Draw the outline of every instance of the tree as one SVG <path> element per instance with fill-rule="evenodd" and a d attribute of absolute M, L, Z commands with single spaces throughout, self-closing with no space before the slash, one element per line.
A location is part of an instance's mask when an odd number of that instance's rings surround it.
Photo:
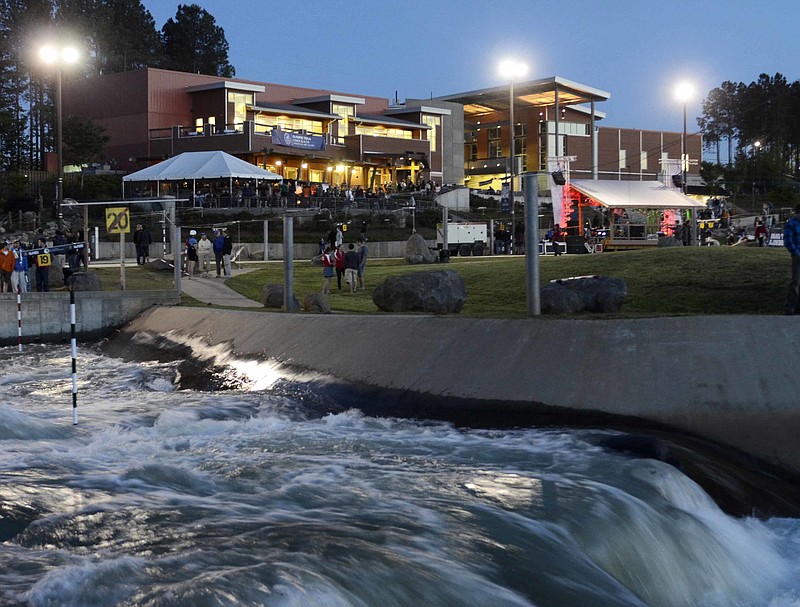
<path fill-rule="evenodd" d="M 162 29 L 162 39 L 165 57 L 164 68 L 194 73 L 200 73 L 225 77 L 235 76 L 235 71 L 228 61 L 228 45 L 223 28 L 217 26 L 214 17 L 196 4 L 190 5 L 179 5 L 175 18 L 167 21 Z"/>
<path fill-rule="evenodd" d="M 89 120 L 84 120 L 74 116 L 71 116 L 64 121 L 63 127 L 64 159 L 65 164 L 83 166 L 99 159 L 100 154 L 110 138 L 103 127 Z"/>

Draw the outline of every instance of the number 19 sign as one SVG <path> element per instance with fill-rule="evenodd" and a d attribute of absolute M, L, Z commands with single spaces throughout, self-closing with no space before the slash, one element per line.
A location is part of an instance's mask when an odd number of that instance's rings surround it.
<path fill-rule="evenodd" d="M 129 207 L 108 207 L 105 212 L 107 232 L 109 234 L 125 234 L 130 233 L 130 222 Z"/>

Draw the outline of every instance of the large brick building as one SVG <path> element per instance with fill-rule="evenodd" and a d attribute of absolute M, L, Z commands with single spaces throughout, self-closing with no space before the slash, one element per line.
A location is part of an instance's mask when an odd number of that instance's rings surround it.
<path fill-rule="evenodd" d="M 510 97 L 508 85 L 423 100 L 407 99 L 404 104 L 391 103 L 387 98 L 146 68 L 64 83 L 64 114 L 89 118 L 103 126 L 110 137 L 103 160 L 130 171 L 185 151 L 223 150 L 291 179 L 369 187 L 390 183 L 426 180 L 481 188 L 498 187 L 508 176 L 510 147 Z M 606 115 L 596 107 L 610 97 L 610 93 L 558 77 L 514 83 L 514 105 L 516 174 L 526 171 L 550 172 L 554 161 L 568 164 L 568 175 L 582 179 L 655 180 L 665 167 L 679 167 L 682 134 L 600 126 Z M 693 134 L 685 140 L 689 159 L 700 159 L 702 138 Z M 698 173 L 698 164 L 689 164 L 688 173 Z"/>

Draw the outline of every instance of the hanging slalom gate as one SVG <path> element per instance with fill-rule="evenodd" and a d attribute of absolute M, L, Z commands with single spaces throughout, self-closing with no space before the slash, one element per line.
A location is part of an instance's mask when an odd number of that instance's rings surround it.
<path fill-rule="evenodd" d="M 70 289 L 70 310 L 71 332 L 71 352 L 72 398 L 72 413 L 73 425 L 77 425 L 78 421 L 77 414 L 77 357 L 76 334 L 76 323 L 75 300 L 74 290 Z"/>

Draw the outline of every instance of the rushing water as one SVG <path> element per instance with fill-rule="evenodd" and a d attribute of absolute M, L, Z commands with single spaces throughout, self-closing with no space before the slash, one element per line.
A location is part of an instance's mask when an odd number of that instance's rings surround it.
<path fill-rule="evenodd" d="M 609 452 L 597 446 L 598 430 L 460 429 L 449 423 L 368 417 L 318 390 L 319 380 L 288 376 L 265 362 L 223 360 L 227 372 L 214 381 L 236 387 L 222 391 L 181 390 L 198 372 L 175 361 L 121 360 L 95 349 L 80 349 L 79 425 L 72 426 L 68 347 L 29 345 L 21 355 L 12 347 L 0 351 L 0 605 L 69 606 L 207 606 L 240 605 L 358 607 L 427 606 L 760 606 L 800 606 L 800 520 L 736 518 L 723 514 L 699 486 L 666 463 Z"/>

